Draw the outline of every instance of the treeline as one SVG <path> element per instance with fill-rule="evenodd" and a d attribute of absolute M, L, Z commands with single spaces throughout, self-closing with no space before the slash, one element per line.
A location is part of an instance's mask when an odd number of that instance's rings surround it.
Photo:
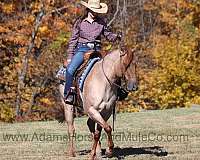
<path fill-rule="evenodd" d="M 179 107 L 184 107 L 188 106 L 192 103 L 200 103 L 200 2 L 195 0 L 191 1 L 183 0 L 176 1 L 152 0 L 148 1 L 142 0 L 107 0 L 110 9 L 106 17 L 113 31 L 122 31 L 126 37 L 125 42 L 130 50 L 137 46 L 141 49 L 136 53 L 138 60 L 138 72 L 140 84 L 140 88 L 137 92 L 130 94 L 126 101 L 119 103 L 118 108 L 120 112 L 126 111 L 131 112 L 136 111 L 140 108 L 153 109 Z M 0 59 L 1 57 L 0 66 L 0 120 L 9 122 L 17 119 L 32 120 L 37 120 L 54 119 L 53 110 L 61 107 L 58 90 L 57 89 L 58 82 L 55 77 L 56 72 L 66 56 L 66 46 L 69 39 L 72 25 L 77 16 L 81 14 L 82 8 L 76 0 L 49 0 L 45 1 L 39 0 L 7 0 L 0 2 Z M 105 43 L 103 48 L 107 52 L 116 47 L 116 45 Z"/>

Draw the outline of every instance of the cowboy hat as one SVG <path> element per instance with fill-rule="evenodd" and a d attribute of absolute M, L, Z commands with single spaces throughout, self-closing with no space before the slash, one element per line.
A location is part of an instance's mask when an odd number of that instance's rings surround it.
<path fill-rule="evenodd" d="M 88 3 L 87 3 L 83 1 L 80 2 L 80 3 L 94 12 L 99 13 L 107 13 L 108 9 L 108 8 L 107 4 L 104 3 L 100 3 L 100 0 L 88 0 Z"/>

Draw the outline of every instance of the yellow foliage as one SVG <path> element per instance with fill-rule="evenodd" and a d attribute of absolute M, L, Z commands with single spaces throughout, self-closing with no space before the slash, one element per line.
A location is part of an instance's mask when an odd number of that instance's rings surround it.
<path fill-rule="evenodd" d="M 2 4 L 1 8 L 3 12 L 9 14 L 13 12 L 14 8 L 13 4 L 12 3 L 10 4 Z"/>
<path fill-rule="evenodd" d="M 27 48 L 25 47 L 20 47 L 18 50 L 19 53 L 24 55 L 26 52 Z"/>
<path fill-rule="evenodd" d="M 9 29 L 2 26 L 0 26 L 0 33 L 5 33 L 11 31 Z"/>
<path fill-rule="evenodd" d="M 42 42 L 42 39 L 39 37 L 37 37 L 35 41 L 35 45 L 38 49 L 39 48 Z"/>
<path fill-rule="evenodd" d="M 53 104 L 52 103 L 48 98 L 41 98 L 40 101 L 41 102 L 44 104 L 49 106 Z"/>
<path fill-rule="evenodd" d="M 48 26 L 41 26 L 43 27 L 39 27 L 39 32 L 43 34 L 47 33 L 48 31 Z"/>
<path fill-rule="evenodd" d="M 34 23 L 35 19 L 33 15 L 28 16 L 24 21 L 23 20 L 24 25 L 29 25 Z"/>
<path fill-rule="evenodd" d="M 61 21 L 62 20 L 57 20 L 57 22 L 56 22 L 54 27 L 59 30 L 59 29 L 63 29 L 65 26 L 66 25 L 65 22 Z"/>
<path fill-rule="evenodd" d="M 153 55 L 155 64 L 155 69 L 148 73 L 145 79 L 141 83 L 140 91 L 138 93 L 140 98 L 154 103 L 156 107 L 157 105 L 161 108 L 184 107 L 188 107 L 191 103 L 195 103 L 200 104 L 200 53 L 199 49 L 200 45 L 199 41 L 200 37 L 199 30 L 200 19 L 198 19 L 198 12 L 196 8 L 196 4 L 182 0 L 178 1 L 174 1 L 172 4 L 168 1 L 160 1 L 158 2 L 162 10 L 159 12 L 161 16 L 160 19 L 161 22 L 165 22 L 160 28 L 155 31 L 151 38 L 153 40 L 154 48 L 150 51 Z M 165 33 L 162 29 L 167 27 L 167 31 Z M 174 25 L 170 29 L 169 25 Z"/>
<path fill-rule="evenodd" d="M 155 92 L 152 92 L 152 95 L 156 100 L 159 104 L 165 108 L 175 106 L 185 106 L 193 102 L 194 95 L 198 99 L 200 96 L 198 92 L 200 85 L 200 77 L 198 71 L 200 68 L 200 62 L 199 57 L 195 58 L 195 51 L 194 51 L 196 43 L 195 42 L 196 38 L 195 33 L 189 37 L 185 30 L 180 36 L 179 41 L 174 37 L 165 41 L 164 41 L 156 46 L 157 48 L 154 53 L 155 59 L 158 64 L 158 68 L 152 72 L 151 76 L 155 78 L 150 84 L 155 88 L 156 88 Z"/>
<path fill-rule="evenodd" d="M 14 112 L 12 108 L 10 107 L 12 106 L 7 106 L 4 104 L 0 103 L 0 121 L 9 122 L 13 122 L 14 120 Z"/>

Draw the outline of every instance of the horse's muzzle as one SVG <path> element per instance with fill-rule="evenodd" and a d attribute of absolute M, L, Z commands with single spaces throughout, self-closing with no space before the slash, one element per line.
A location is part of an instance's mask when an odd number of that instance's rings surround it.
<path fill-rule="evenodd" d="M 130 91 L 137 91 L 138 90 L 138 86 L 137 83 L 133 82 L 129 82 L 127 85 L 127 90 Z"/>

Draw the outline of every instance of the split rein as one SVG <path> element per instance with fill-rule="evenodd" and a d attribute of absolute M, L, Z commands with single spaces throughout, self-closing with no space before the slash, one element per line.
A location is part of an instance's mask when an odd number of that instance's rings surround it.
<path fill-rule="evenodd" d="M 120 89 L 121 90 L 125 90 L 123 91 L 128 92 L 126 88 L 122 87 L 122 86 L 117 84 L 116 82 L 112 82 L 108 77 L 105 72 L 104 67 L 104 61 L 106 56 L 104 56 L 102 60 L 102 67 L 103 73 L 106 79 L 109 83 L 112 89 L 113 85 L 114 86 Z M 123 53 L 120 48 L 120 71 L 122 76 L 123 74 L 122 75 L 121 62 L 121 57 L 125 56 L 127 53 L 121 54 L 122 53 Z M 120 78 L 124 78 L 122 77 L 124 76 L 120 77 Z"/>

